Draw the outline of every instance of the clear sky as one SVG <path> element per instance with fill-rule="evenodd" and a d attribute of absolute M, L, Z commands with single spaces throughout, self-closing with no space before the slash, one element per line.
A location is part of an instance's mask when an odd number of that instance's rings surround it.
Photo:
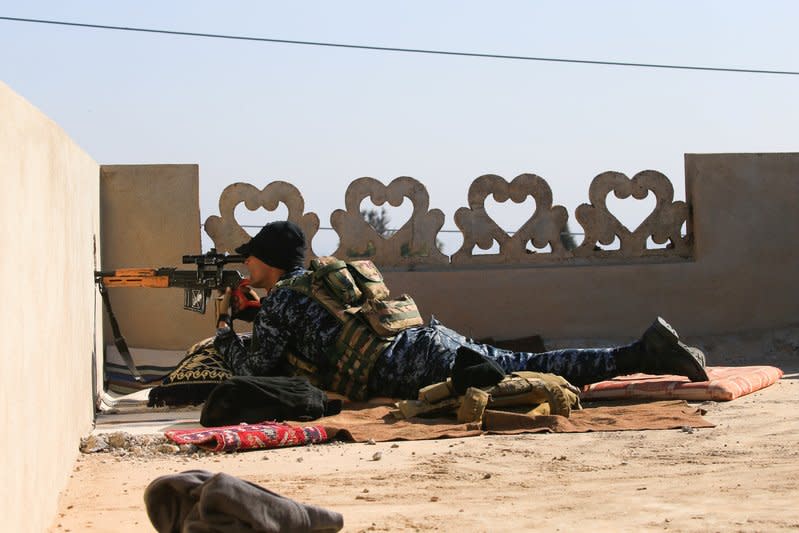
<path fill-rule="evenodd" d="M 515 61 L 354 50 L 131 33 L 0 21 L 0 79 L 58 123 L 100 164 L 157 163 L 197 163 L 201 166 L 201 220 L 218 213 L 217 200 L 224 186 L 240 180 L 262 187 L 277 179 L 295 184 L 326 227 L 332 210 L 344 207 L 345 187 L 355 178 L 368 175 L 386 183 L 401 175 L 413 176 L 427 186 L 432 205 L 446 212 L 445 229 L 454 229 L 453 212 L 467 202 L 468 185 L 481 174 L 496 173 L 509 180 L 526 171 L 543 176 L 553 188 L 555 202 L 572 210 L 586 200 L 590 179 L 607 169 L 632 174 L 648 168 L 663 171 L 674 183 L 678 198 L 684 198 L 683 153 L 798 151 L 799 76 L 759 75 Z M 561 58 L 799 71 L 799 1 L 574 1 L 570 2 L 496 1 L 312 2 L 226 1 L 1 1 L 0 16 L 299 40 Z M 617 208 L 623 221 L 636 226 L 652 204 L 628 199 Z M 524 222 L 516 210 L 490 207 L 509 231 Z M 238 212 L 242 224 L 260 224 L 268 218 L 262 213 L 250 213 L 242 206 Z M 315 245 L 319 253 L 332 252 L 330 232 L 320 232 Z M 447 242 L 445 252 L 454 254 L 461 241 Z M 400 209 L 392 214 L 398 224 L 408 213 Z"/>

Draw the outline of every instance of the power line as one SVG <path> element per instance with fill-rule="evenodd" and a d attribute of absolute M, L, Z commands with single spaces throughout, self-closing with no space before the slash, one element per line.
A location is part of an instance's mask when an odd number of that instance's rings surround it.
<path fill-rule="evenodd" d="M 239 227 L 246 229 L 261 229 L 264 225 L 256 225 L 240 224 Z M 443 229 L 443 228 L 438 231 L 438 233 L 462 233 L 462 230 L 458 229 Z M 561 235 L 583 235 L 586 233 L 578 232 L 571 232 L 567 231 L 565 232 L 561 232 Z M 333 231 L 337 231 L 332 227 L 319 227 L 318 230 Z M 388 232 L 395 233 L 400 230 L 396 229 L 387 229 Z M 510 231 L 512 232 L 506 232 L 510 235 L 512 235 L 516 232 Z M 206 226 L 202 223 L 201 226 L 203 228 Z"/>
<path fill-rule="evenodd" d="M 0 16 L 0 20 L 96 29 L 160 34 L 193 37 L 298 45 L 366 50 L 374 51 L 440 55 L 494 59 L 596 65 L 664 69 L 776 75 L 799 75 L 799 71 L 792 71 L 680 65 L 576 59 L 511 55 L 424 49 L 375 46 L 325 42 L 293 40 L 258 37 L 167 30 L 58 21 Z"/>

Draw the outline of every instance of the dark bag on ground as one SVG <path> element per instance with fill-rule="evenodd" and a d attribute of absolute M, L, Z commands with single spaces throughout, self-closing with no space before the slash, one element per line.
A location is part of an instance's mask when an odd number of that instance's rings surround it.
<path fill-rule="evenodd" d="M 160 385 L 150 390 L 148 398 L 148 407 L 197 405 L 204 402 L 215 387 L 231 377 L 232 373 L 225 362 L 224 358 L 219 354 L 214 346 L 214 337 L 210 337 L 195 344 L 186 352 L 186 356 L 180 361 L 172 371 L 163 378 Z M 246 347 L 249 342 L 249 334 L 240 336 Z"/>
<path fill-rule="evenodd" d="M 465 346 L 461 346 L 457 350 L 451 373 L 452 382 L 455 392 L 463 395 L 469 387 L 481 388 L 498 384 L 505 376 L 505 372 L 497 362 Z"/>
<path fill-rule="evenodd" d="M 200 422 L 205 427 L 227 426 L 242 423 L 257 423 L 267 421 L 281 421 L 286 420 L 307 421 L 338 413 L 341 409 L 341 400 L 329 400 L 324 392 L 310 384 L 305 377 L 277 377 L 235 376 L 215 387 L 208 397 L 203 407 Z"/>

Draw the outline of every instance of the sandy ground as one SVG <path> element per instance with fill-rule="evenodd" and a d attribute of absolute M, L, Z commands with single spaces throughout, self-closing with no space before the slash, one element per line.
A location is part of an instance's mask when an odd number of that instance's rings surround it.
<path fill-rule="evenodd" d="M 706 418 L 717 425 L 713 429 L 475 437 L 466 439 L 368 444 L 341 443 L 223 455 L 168 455 L 115 457 L 105 452 L 80 456 L 50 531 L 96 531 L 135 532 L 152 530 L 142 499 L 145 486 L 157 476 L 193 469 L 225 472 L 259 484 L 288 497 L 343 513 L 346 531 L 501 531 L 505 530 L 678 531 L 799 531 L 799 366 L 793 358 L 770 362 L 786 370 L 785 378 L 769 388 L 731 402 L 696 404 L 707 410 Z M 383 452 L 380 460 L 372 460 L 377 451 Z"/>

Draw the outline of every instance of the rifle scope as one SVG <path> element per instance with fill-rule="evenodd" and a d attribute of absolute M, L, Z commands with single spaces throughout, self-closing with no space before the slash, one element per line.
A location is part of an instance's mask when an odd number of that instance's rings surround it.
<path fill-rule="evenodd" d="M 236 255 L 217 253 L 215 248 L 211 248 L 206 254 L 198 255 L 184 255 L 182 258 L 182 264 L 195 264 L 199 266 L 219 266 L 231 263 L 244 263 L 246 256 L 242 255 Z"/>

